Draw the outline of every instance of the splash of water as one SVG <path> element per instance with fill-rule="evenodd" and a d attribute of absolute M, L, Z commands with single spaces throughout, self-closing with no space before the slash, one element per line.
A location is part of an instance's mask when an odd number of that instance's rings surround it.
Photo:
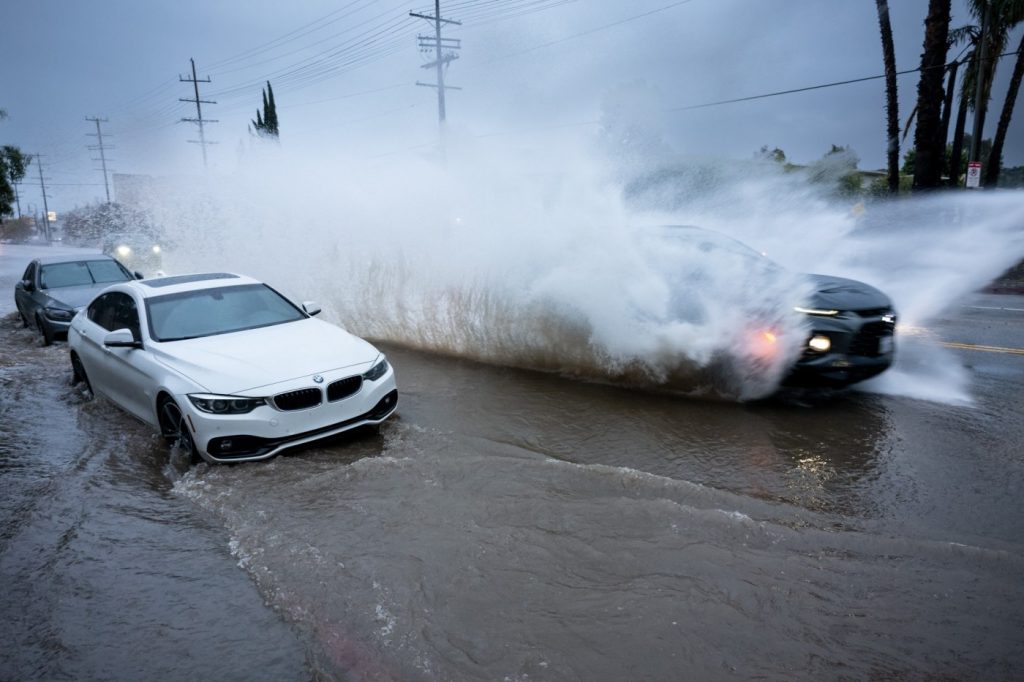
<path fill-rule="evenodd" d="M 1020 193 L 962 194 L 858 206 L 829 197 L 799 173 L 786 173 L 774 164 L 671 160 L 660 153 L 648 163 L 618 163 L 577 141 L 557 140 L 527 149 L 453 138 L 445 162 L 411 155 L 375 164 L 345 158 L 298 163 L 286 148 L 253 152 L 232 176 L 164 184 L 147 206 L 173 237 L 167 264 L 174 272 L 224 268 L 263 278 L 299 300 L 317 298 L 330 318 L 362 336 L 493 363 L 557 371 L 591 379 L 748 399 L 772 393 L 800 350 L 806 332 L 791 307 L 807 299 L 808 286 L 791 272 L 819 272 L 861 279 L 891 294 L 903 319 L 920 325 L 1024 255 L 1024 239 L 1019 228 L 1024 202 Z M 737 238 L 779 262 L 785 269 L 752 267 L 749 258 L 651 238 L 651 225 L 697 224 Z"/>

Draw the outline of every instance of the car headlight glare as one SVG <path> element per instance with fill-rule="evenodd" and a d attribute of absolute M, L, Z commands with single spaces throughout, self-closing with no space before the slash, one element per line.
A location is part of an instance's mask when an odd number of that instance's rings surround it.
<path fill-rule="evenodd" d="M 44 311 L 46 316 L 50 319 L 60 321 L 70 321 L 73 317 L 75 312 L 59 308 L 50 307 L 46 307 Z"/>
<path fill-rule="evenodd" d="M 386 372 L 389 366 L 385 357 L 381 355 L 381 359 L 368 371 L 362 375 L 364 380 L 369 381 L 375 381 L 381 378 Z"/>
<path fill-rule="evenodd" d="M 816 334 L 809 339 L 808 344 L 808 348 L 817 352 L 824 353 L 829 351 L 831 347 L 831 341 L 828 336 L 820 334 Z"/>
<path fill-rule="evenodd" d="M 121 245 L 116 248 L 116 253 L 123 258 L 131 255 L 132 251 L 130 247 L 126 245 Z"/>
<path fill-rule="evenodd" d="M 158 245 L 154 245 L 152 248 L 152 252 L 155 254 L 160 254 L 161 252 L 161 247 Z"/>
<path fill-rule="evenodd" d="M 839 314 L 839 310 L 809 308 L 797 306 L 793 309 L 797 312 L 809 315 L 832 317 Z"/>
<path fill-rule="evenodd" d="M 250 398 L 210 394 L 189 394 L 188 398 L 196 408 L 202 412 L 213 414 L 245 414 L 266 403 L 265 398 Z"/>

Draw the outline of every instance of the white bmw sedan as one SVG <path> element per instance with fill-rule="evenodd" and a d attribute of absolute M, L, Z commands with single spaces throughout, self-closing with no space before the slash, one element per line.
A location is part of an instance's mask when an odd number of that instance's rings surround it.
<path fill-rule="evenodd" d="M 194 461 L 233 462 L 267 459 L 284 450 L 361 426 L 379 424 L 393 414 L 398 403 L 395 374 L 383 355 L 369 343 L 329 323 L 313 318 L 321 309 L 310 301 L 299 307 L 273 289 L 252 278 L 226 273 L 205 273 L 126 282 L 109 287 L 73 318 L 68 336 L 74 382 L 84 382 L 87 388 L 156 428 L 172 444 L 176 442 Z"/>

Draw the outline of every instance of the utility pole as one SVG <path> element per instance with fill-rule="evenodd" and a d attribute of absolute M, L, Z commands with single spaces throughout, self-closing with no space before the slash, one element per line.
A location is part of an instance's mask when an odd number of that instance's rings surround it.
<path fill-rule="evenodd" d="M 100 124 L 103 122 L 108 122 L 108 119 L 95 117 L 85 117 L 85 120 L 95 122 L 97 132 L 95 134 L 87 133 L 87 136 L 99 138 L 97 145 L 90 145 L 86 148 L 90 150 L 98 150 L 100 154 L 100 159 L 98 159 L 101 163 L 106 194 L 106 200 L 108 204 L 111 202 L 110 195 L 105 153 L 105 148 Z"/>
<path fill-rule="evenodd" d="M 206 146 L 210 144 L 216 144 L 216 142 L 205 140 L 204 123 L 215 123 L 219 121 L 202 117 L 201 103 L 212 104 L 216 104 L 215 101 L 204 100 L 200 99 L 198 84 L 200 82 L 208 83 L 212 81 L 208 76 L 204 79 L 198 79 L 196 75 L 196 70 L 194 59 L 190 59 L 192 76 L 190 78 L 179 76 L 180 82 L 191 82 L 194 86 L 195 98 L 179 98 L 179 101 L 194 103 L 196 106 L 197 114 L 196 118 L 182 118 L 180 121 L 198 123 L 199 140 L 188 140 L 188 142 L 201 145 L 204 168 L 207 166 L 207 157 Z"/>
<path fill-rule="evenodd" d="M 440 11 L 440 0 L 435 0 L 435 15 L 433 16 L 410 12 L 410 16 L 434 22 L 434 36 L 417 35 L 419 46 L 423 51 L 432 47 L 435 51 L 435 61 L 421 65 L 425 69 L 436 68 L 436 83 L 424 83 L 417 81 L 416 86 L 432 87 L 437 88 L 439 125 L 443 139 L 446 118 L 445 89 L 461 90 L 461 87 L 446 86 L 444 82 L 444 71 L 449 63 L 459 58 L 457 53 L 453 51 L 461 49 L 461 41 L 457 39 L 447 39 L 442 37 L 441 30 L 442 23 L 458 25 L 462 22 L 443 18 Z M 443 50 L 450 50 L 446 54 Z"/>
<path fill-rule="evenodd" d="M 42 155 L 37 154 L 34 158 L 36 159 L 39 173 L 39 178 L 44 206 L 43 219 L 47 244 L 51 246 L 51 237 L 49 219 L 48 215 L 49 215 L 47 199 L 48 197 L 46 192 L 45 183 L 41 161 Z"/>
<path fill-rule="evenodd" d="M 16 183 L 12 183 L 12 187 L 14 191 L 15 195 L 18 217 L 19 219 L 22 218 L 22 213 L 20 205 L 20 198 L 18 190 L 18 183 L 14 182 Z"/>

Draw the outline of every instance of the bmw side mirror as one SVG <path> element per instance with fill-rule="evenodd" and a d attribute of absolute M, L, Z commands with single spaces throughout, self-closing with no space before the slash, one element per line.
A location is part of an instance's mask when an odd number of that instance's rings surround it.
<path fill-rule="evenodd" d="M 302 304 L 302 308 L 308 315 L 313 316 L 318 315 L 322 310 L 321 306 L 317 303 L 313 301 L 304 301 Z"/>
<path fill-rule="evenodd" d="M 144 279 L 144 278 L 143 274 L 139 271 L 134 271 L 134 273 L 133 274 L 136 280 L 140 280 Z"/>
<path fill-rule="evenodd" d="M 142 348 L 142 343 L 136 340 L 130 330 L 126 328 L 110 332 L 103 337 L 103 346 L 110 348 Z"/>

